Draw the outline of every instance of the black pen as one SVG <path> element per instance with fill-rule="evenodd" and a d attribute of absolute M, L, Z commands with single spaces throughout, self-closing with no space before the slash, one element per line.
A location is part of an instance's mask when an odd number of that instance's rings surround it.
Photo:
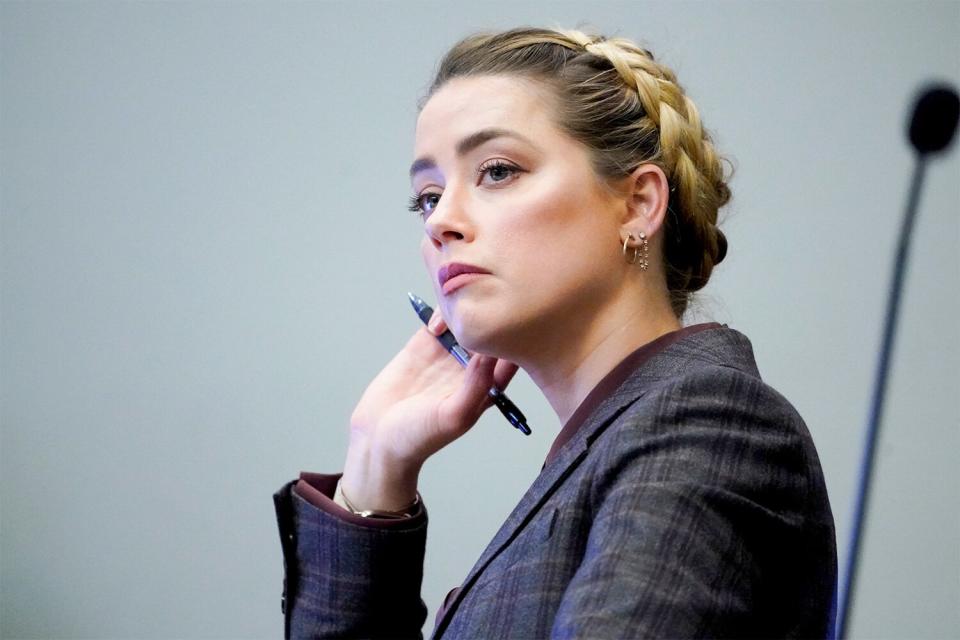
<path fill-rule="evenodd" d="M 494 403 L 513 426 L 526 435 L 531 435 L 531 430 L 526 422 L 526 418 L 511 400 L 500 390 L 494 386 L 488 390 L 488 394 Z M 458 344 L 455 337 L 448 328 L 444 333 L 436 337 L 441 344 L 462 366 L 466 367 L 470 359 L 469 353 Z M 433 309 L 429 305 L 416 295 L 408 292 L 408 296 L 414 309 L 424 324 L 428 324 L 433 313 Z"/>

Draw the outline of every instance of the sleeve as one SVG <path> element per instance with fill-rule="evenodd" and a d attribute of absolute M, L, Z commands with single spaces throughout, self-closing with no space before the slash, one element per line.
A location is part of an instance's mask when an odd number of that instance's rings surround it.
<path fill-rule="evenodd" d="M 422 505 L 419 513 L 407 520 L 377 521 L 354 515 L 335 504 L 331 498 L 340 476 L 304 473 L 300 479 L 287 483 L 274 496 L 285 566 L 284 592 L 282 607 L 285 617 L 285 638 L 422 638 L 421 629 L 426 617 L 426 608 L 420 597 L 428 515 Z"/>
<path fill-rule="evenodd" d="M 836 576 L 835 538 L 818 459 L 802 420 L 785 400 L 757 379 L 733 371 L 706 379 L 692 380 L 664 395 L 657 419 L 625 420 L 613 433 L 593 485 L 595 511 L 582 561 L 564 593 L 551 631 L 554 638 L 613 637 L 824 637 Z"/>

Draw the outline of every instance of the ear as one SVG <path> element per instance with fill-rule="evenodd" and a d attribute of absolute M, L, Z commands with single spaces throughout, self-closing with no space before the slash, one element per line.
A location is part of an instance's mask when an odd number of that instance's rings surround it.
<path fill-rule="evenodd" d="M 649 238 L 655 237 L 663 225 L 667 211 L 669 198 L 669 182 L 663 170 L 655 164 L 647 163 L 639 166 L 626 179 L 626 210 L 621 225 L 621 237 L 631 233 L 636 237 L 642 232 Z"/>

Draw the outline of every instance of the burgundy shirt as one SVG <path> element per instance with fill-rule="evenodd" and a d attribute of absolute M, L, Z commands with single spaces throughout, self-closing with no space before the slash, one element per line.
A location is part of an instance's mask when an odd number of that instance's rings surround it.
<path fill-rule="evenodd" d="M 608 373 L 587 395 L 559 432 L 547 456 L 544 467 L 554 459 L 564 444 L 570 441 L 597 407 L 608 397 L 640 366 L 654 355 L 674 343 L 697 332 L 724 326 L 715 322 L 688 326 L 663 335 L 632 352 Z M 322 474 L 302 472 L 294 490 L 296 494 L 314 506 L 341 519 L 355 524 L 381 528 L 405 528 L 418 525 L 426 515 L 420 499 L 420 508 L 412 518 L 401 520 L 387 520 L 362 517 L 351 513 L 334 502 L 332 498 L 341 474 Z"/>

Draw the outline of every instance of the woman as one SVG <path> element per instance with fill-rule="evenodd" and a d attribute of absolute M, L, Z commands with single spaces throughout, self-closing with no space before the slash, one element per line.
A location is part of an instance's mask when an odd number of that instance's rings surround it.
<path fill-rule="evenodd" d="M 275 495 L 286 563 L 285 608 L 288 636 L 419 637 L 426 610 L 419 596 L 427 519 L 417 492 L 417 475 L 428 457 L 466 432 L 490 404 L 486 390 L 507 385 L 519 365 L 542 390 L 563 424 L 541 473 L 458 590 L 451 592 L 437 618 L 434 637 L 523 638 L 566 637 L 822 637 L 827 633 L 837 569 L 833 522 L 818 458 L 803 421 L 789 403 L 760 379 L 747 337 L 716 322 L 683 327 L 680 321 L 692 292 L 702 287 L 726 252 L 726 240 L 716 226 L 718 209 L 730 198 L 722 165 L 693 105 L 669 70 L 629 40 L 586 36 L 582 32 L 523 29 L 466 38 L 445 56 L 417 121 L 412 207 L 423 217 L 422 255 L 434 281 L 439 310 L 370 384 L 352 415 L 349 447 L 343 475 L 304 474 Z M 474 357 L 464 371 L 434 339 L 448 326 Z M 451 264 L 472 271 L 451 278 Z"/>

